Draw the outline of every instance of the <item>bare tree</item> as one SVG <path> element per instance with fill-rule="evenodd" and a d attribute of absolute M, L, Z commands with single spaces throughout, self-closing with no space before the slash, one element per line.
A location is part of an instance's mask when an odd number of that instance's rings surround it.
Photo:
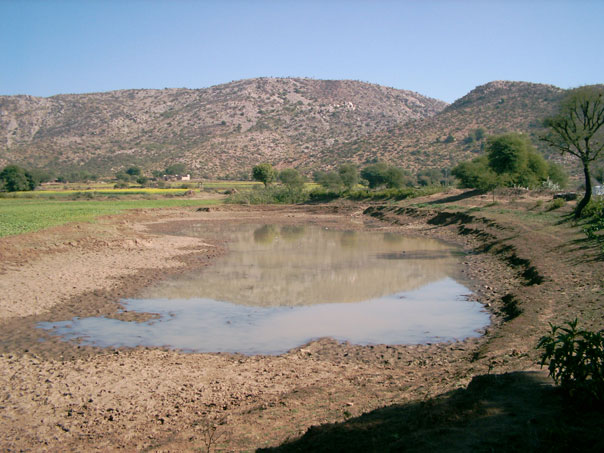
<path fill-rule="evenodd" d="M 561 102 L 559 112 L 545 121 L 550 130 L 548 134 L 541 139 L 563 153 L 571 154 L 579 159 L 583 167 L 585 182 L 585 194 L 583 198 L 578 204 L 575 210 L 575 218 L 579 218 L 583 209 L 591 199 L 592 191 L 590 168 L 590 164 L 600 157 L 604 148 L 604 129 L 600 129 L 604 123 L 604 86 L 598 85 L 581 87 L 570 91 Z"/>

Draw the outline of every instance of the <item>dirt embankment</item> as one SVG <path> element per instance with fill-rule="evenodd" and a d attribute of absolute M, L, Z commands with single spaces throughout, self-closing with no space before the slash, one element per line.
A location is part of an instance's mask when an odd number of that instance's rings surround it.
<path fill-rule="evenodd" d="M 579 316 L 592 326 L 602 325 L 601 263 L 586 262 L 584 252 L 569 246 L 574 231 L 561 226 L 553 230 L 485 216 L 445 214 L 425 209 L 374 206 L 368 209 L 354 205 L 318 207 L 216 208 L 209 212 L 181 211 L 141 212 L 107 220 L 94 225 L 65 227 L 0 241 L 0 290 L 0 321 L 3 331 L 0 360 L 0 443 L 5 449 L 62 451 L 111 450 L 196 450 L 209 443 L 231 452 L 275 445 L 303 434 L 310 426 L 328 422 L 338 422 L 381 407 L 425 399 L 467 385 L 474 375 L 522 370 L 539 370 L 534 345 L 550 321 L 557 323 Z M 437 237 L 458 243 L 470 252 L 463 261 L 466 282 L 493 313 L 493 324 L 483 338 L 448 344 L 412 346 L 356 346 L 325 339 L 305 345 L 281 356 L 245 356 L 229 354 L 184 354 L 177 351 L 144 348 L 103 350 L 60 341 L 35 328 L 36 322 L 69 319 L 75 316 L 105 315 L 133 319 L 135 315 L 118 312 L 117 300 L 131 296 L 155 279 L 188 269 L 205 266 L 227 249 L 228 245 L 175 235 L 184 222 L 217 222 L 314 223 L 344 229 L 364 229 L 369 221 L 373 228 Z M 208 441 L 215 428 L 218 438 Z"/>

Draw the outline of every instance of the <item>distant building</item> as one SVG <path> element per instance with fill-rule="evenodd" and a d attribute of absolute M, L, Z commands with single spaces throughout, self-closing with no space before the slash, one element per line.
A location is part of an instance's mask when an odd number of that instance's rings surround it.
<path fill-rule="evenodd" d="M 596 196 L 604 196 L 604 186 L 602 185 L 597 185 L 592 187 L 592 194 Z"/>
<path fill-rule="evenodd" d="M 190 174 L 186 174 L 188 175 L 163 175 L 164 182 L 165 181 L 190 181 L 191 179 Z"/>

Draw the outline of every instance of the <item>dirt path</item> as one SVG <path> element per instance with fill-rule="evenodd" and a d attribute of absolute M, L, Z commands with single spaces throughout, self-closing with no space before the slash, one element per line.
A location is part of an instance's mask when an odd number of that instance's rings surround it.
<path fill-rule="evenodd" d="M 497 218 L 486 221 L 482 215 L 439 218 L 437 212 L 386 206 L 364 211 L 365 206 L 214 208 L 209 212 L 182 210 L 140 212 L 106 220 L 94 225 L 63 227 L 36 234 L 0 240 L 0 291 L 0 326 L 3 330 L 0 359 L 0 444 L 5 450 L 68 451 L 146 450 L 183 451 L 204 448 L 204 438 L 216 428 L 215 446 L 228 451 L 248 451 L 277 444 L 303 433 L 312 425 L 340 421 L 386 405 L 425 398 L 467 385 L 475 374 L 538 369 L 534 345 L 550 321 L 560 322 L 579 315 L 589 326 L 603 326 L 602 265 L 581 261 L 583 251 L 566 247 L 574 232 L 561 226 L 558 233 L 521 228 Z M 281 356 L 245 356 L 229 354 L 187 354 L 155 348 L 104 350 L 62 342 L 35 329 L 36 322 L 99 314 L 130 319 L 136 315 L 117 312 L 117 300 L 130 296 L 156 278 L 209 264 L 226 249 L 224 244 L 175 235 L 185 222 L 216 223 L 234 222 L 311 223 L 346 229 L 364 229 L 367 222 L 386 231 L 403 231 L 455 241 L 471 252 L 464 260 L 464 273 L 476 296 L 494 312 L 493 324 L 485 337 L 460 343 L 417 346 L 356 346 L 325 339 L 305 345 Z M 512 295 L 524 313 L 504 323 L 502 296 Z M 531 265 L 543 281 L 538 284 L 527 282 Z"/>

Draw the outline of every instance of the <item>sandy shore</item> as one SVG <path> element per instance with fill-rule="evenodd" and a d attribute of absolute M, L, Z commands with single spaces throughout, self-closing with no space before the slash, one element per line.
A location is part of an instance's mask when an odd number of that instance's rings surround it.
<path fill-rule="evenodd" d="M 601 295 L 594 290 L 600 271 L 594 268 L 582 287 L 568 283 L 584 269 L 561 269 L 554 248 L 567 238 L 549 239 L 546 231 L 521 231 L 478 222 L 465 224 L 521 249 L 547 280 L 536 289 L 525 282 L 519 270 L 494 253 L 470 253 L 464 260 L 464 273 L 477 298 L 494 310 L 493 325 L 485 337 L 460 343 L 418 346 L 356 346 L 325 339 L 305 345 L 281 356 L 247 356 L 228 354 L 189 354 L 154 348 L 103 350 L 60 341 L 35 328 L 37 322 L 100 314 L 128 318 L 129 313 L 117 314 L 118 300 L 130 296 L 152 281 L 184 270 L 207 265 L 226 250 L 223 244 L 173 234 L 186 222 L 214 223 L 250 221 L 323 224 L 339 228 L 363 229 L 368 221 L 385 231 L 404 231 L 451 240 L 470 250 L 476 250 L 488 240 L 477 234 L 460 234 L 458 223 L 429 224 L 430 217 L 386 210 L 367 216 L 359 206 L 246 209 L 225 207 L 206 212 L 191 210 L 134 213 L 90 225 L 68 226 L 39 233 L 0 240 L 0 292 L 0 321 L 3 332 L 0 359 L 0 443 L 4 450 L 66 451 L 125 450 L 191 451 L 205 447 L 207 435 L 215 430 L 219 437 L 211 442 L 225 451 L 240 451 L 278 444 L 305 432 L 311 425 L 342 420 L 385 405 L 420 399 L 466 385 L 475 374 L 497 371 L 538 369 L 533 343 L 547 323 L 570 313 L 557 311 L 567 298 L 585 298 L 584 310 L 590 310 L 589 299 L 601 304 Z M 498 314 L 502 295 L 521 292 L 527 306 L 522 317 L 506 324 Z"/>

